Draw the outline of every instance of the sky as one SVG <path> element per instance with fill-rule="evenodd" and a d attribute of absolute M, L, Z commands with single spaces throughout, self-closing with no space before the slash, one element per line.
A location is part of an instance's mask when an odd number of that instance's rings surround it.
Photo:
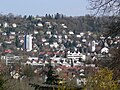
<path fill-rule="evenodd" d="M 87 9 L 89 5 L 87 0 L 0 0 L 0 13 L 4 14 L 13 13 L 15 15 L 37 15 L 44 16 L 46 14 L 53 14 L 60 13 L 67 16 L 83 16 L 90 13 L 90 10 Z"/>

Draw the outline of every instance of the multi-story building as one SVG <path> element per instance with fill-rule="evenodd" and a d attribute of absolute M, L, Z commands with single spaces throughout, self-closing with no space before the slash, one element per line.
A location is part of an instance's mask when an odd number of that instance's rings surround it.
<path fill-rule="evenodd" d="M 25 35 L 24 42 L 24 47 L 26 51 L 31 51 L 32 49 L 32 36 L 30 35 Z"/>

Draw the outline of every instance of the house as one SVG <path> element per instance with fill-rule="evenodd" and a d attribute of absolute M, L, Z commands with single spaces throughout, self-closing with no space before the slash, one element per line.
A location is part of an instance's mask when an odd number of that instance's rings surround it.
<path fill-rule="evenodd" d="M 45 33 L 51 35 L 51 31 L 48 31 Z"/>
<path fill-rule="evenodd" d="M 44 38 L 42 38 L 42 42 L 46 42 L 46 39 Z"/>
<path fill-rule="evenodd" d="M 6 22 L 4 22 L 3 26 L 5 27 L 3 28 L 9 27 L 8 23 Z"/>
<path fill-rule="evenodd" d="M 103 53 L 108 54 L 109 53 L 109 49 L 106 47 L 105 47 L 101 49 L 101 54 L 105 54 Z"/>
<path fill-rule="evenodd" d="M 14 22 L 12 25 L 13 28 L 16 28 L 17 26 L 16 22 L 15 24 Z"/>
<path fill-rule="evenodd" d="M 65 29 L 68 27 L 64 24 L 61 24 L 61 26 Z"/>
<path fill-rule="evenodd" d="M 57 48 L 59 45 L 57 42 L 53 42 L 54 47 Z"/>
<path fill-rule="evenodd" d="M 5 36 L 8 34 L 6 32 L 2 32 L 2 35 Z"/>
<path fill-rule="evenodd" d="M 16 56 L 13 54 L 9 54 L 11 53 L 4 55 L 6 56 L 1 56 L 1 59 L 4 60 L 5 60 L 6 65 L 14 64 L 15 63 L 19 61 L 24 57 L 20 56 Z"/>
<path fill-rule="evenodd" d="M 43 27 L 43 24 L 39 22 L 37 25 L 37 26 L 42 27 Z"/>
<path fill-rule="evenodd" d="M 45 22 L 45 25 L 50 26 L 52 24 L 49 22 Z"/>
<path fill-rule="evenodd" d="M 84 36 L 84 34 L 86 33 L 82 32 L 81 31 L 80 36 Z"/>
<path fill-rule="evenodd" d="M 69 31 L 69 34 L 72 35 L 75 33 L 73 31 Z"/>
<path fill-rule="evenodd" d="M 36 30 L 34 30 L 34 34 L 38 34 L 38 31 Z"/>
<path fill-rule="evenodd" d="M 35 17 L 36 20 L 38 20 L 42 21 L 42 18 L 40 17 Z"/>

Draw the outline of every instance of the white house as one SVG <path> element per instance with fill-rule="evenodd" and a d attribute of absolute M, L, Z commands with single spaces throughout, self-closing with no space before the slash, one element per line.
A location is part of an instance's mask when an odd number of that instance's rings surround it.
<path fill-rule="evenodd" d="M 109 51 L 110 50 L 106 47 L 102 48 L 101 51 L 102 54 L 105 53 L 107 54 Z"/>
<path fill-rule="evenodd" d="M 12 27 L 16 28 L 17 26 L 15 22 L 14 24 L 13 22 Z"/>
<path fill-rule="evenodd" d="M 42 23 L 38 23 L 37 26 L 42 27 L 43 27 L 43 24 Z"/>
<path fill-rule="evenodd" d="M 69 31 L 69 34 L 73 35 L 75 33 L 73 31 Z"/>

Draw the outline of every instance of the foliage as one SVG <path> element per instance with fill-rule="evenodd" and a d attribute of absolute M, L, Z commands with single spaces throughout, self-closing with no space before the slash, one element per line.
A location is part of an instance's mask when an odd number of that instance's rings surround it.
<path fill-rule="evenodd" d="M 105 18 L 103 19 L 107 21 L 106 22 L 103 27 L 103 28 L 105 31 L 104 35 L 106 36 L 104 37 L 110 37 L 108 36 L 115 37 L 120 35 L 120 16 L 119 18 L 120 14 L 120 1 L 118 0 L 89 0 L 92 11 L 93 10 L 97 12 L 94 14 L 100 14 L 104 15 L 106 14 L 109 15 L 113 16 L 108 18 L 111 20 L 106 20 Z M 105 67 L 107 67 L 112 70 L 113 70 L 114 76 L 114 78 L 115 80 L 120 79 L 120 75 L 119 77 L 120 71 L 120 46 L 118 42 L 115 47 L 113 47 L 115 48 L 111 50 L 111 56 L 109 60 L 102 61 L 102 64 L 101 65 Z M 108 57 L 107 58 L 108 60 Z"/>
<path fill-rule="evenodd" d="M 119 90 L 118 87 L 118 86 L 117 82 L 113 80 L 113 72 L 110 70 L 106 68 L 102 68 L 104 69 L 100 69 L 94 76 L 88 78 L 87 82 L 85 86 L 85 90 Z"/>
<path fill-rule="evenodd" d="M 117 49 L 115 48 L 111 50 L 112 59 L 110 63 L 108 63 L 108 67 L 111 69 L 119 69 L 120 71 L 120 47 Z"/>
<path fill-rule="evenodd" d="M 107 58 L 109 57 L 106 58 L 109 60 L 101 61 L 102 62 L 101 65 L 105 67 L 107 67 L 115 72 L 113 72 L 114 74 L 114 79 L 120 79 L 120 74 L 119 76 L 120 72 L 120 44 L 119 46 L 120 43 L 118 43 L 114 45 L 115 46 L 110 49 L 110 53 L 111 57 Z M 107 22 L 109 23 L 105 25 L 105 29 L 106 27 L 105 31 L 106 30 L 104 34 L 106 37 L 110 36 L 114 38 L 115 38 L 115 37 L 120 35 L 120 18 L 118 17 L 113 19 L 112 18 L 111 22 Z"/>
<path fill-rule="evenodd" d="M 117 49 L 115 48 L 111 50 L 111 54 L 112 56 L 110 61 L 108 62 L 106 62 L 108 68 L 114 71 L 113 74 L 114 72 L 114 78 L 115 80 L 119 80 L 120 78 L 120 47 Z"/>
<path fill-rule="evenodd" d="M 16 47 L 19 47 L 19 40 L 17 34 L 15 38 L 15 43 Z"/>
<path fill-rule="evenodd" d="M 33 69 L 31 65 L 26 65 L 23 69 L 23 74 L 29 78 L 32 78 L 34 74 L 34 73 Z"/>
<path fill-rule="evenodd" d="M 5 86 L 3 85 L 5 85 L 5 81 L 2 74 L 1 76 L 0 74 L 0 90 L 5 90 Z"/>

